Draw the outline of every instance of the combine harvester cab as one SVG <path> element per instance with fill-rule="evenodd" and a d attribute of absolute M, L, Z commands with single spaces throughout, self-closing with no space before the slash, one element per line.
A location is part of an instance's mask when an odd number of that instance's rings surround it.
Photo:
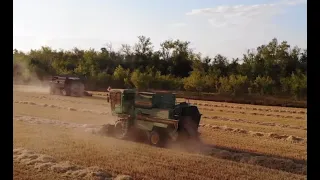
<path fill-rule="evenodd" d="M 191 139 L 199 140 L 198 127 L 201 119 L 201 115 L 197 107 L 186 103 L 176 104 L 176 94 L 168 93 L 135 92 L 137 91 L 130 89 L 119 90 L 115 89 L 109 92 L 111 109 L 113 115 L 117 117 L 117 119 L 114 124 L 107 126 L 110 127 L 107 131 L 118 138 L 126 138 L 132 132 L 142 132 L 147 135 L 148 141 L 151 145 L 158 146 L 165 146 L 169 140 L 176 141 Z"/>

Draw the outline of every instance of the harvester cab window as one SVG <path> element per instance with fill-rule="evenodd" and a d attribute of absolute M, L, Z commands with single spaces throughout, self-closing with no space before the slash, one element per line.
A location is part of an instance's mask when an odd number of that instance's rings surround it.
<path fill-rule="evenodd" d="M 130 102 L 134 100 L 135 98 L 135 94 L 133 93 L 126 93 L 123 95 L 123 99 L 126 103 L 126 101 L 130 101 Z"/>
<path fill-rule="evenodd" d="M 123 111 L 124 113 L 128 113 L 130 114 L 134 108 L 135 93 L 124 93 L 123 96 L 123 101 L 122 101 L 123 103 L 122 108 L 123 106 Z"/>

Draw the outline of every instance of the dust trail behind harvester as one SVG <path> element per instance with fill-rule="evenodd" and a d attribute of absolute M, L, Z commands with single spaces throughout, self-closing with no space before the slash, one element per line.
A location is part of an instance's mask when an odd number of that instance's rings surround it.
<path fill-rule="evenodd" d="M 46 81 L 40 79 L 34 70 L 30 69 L 28 66 L 27 62 L 18 59 L 14 59 L 13 68 L 13 90 L 16 91 L 28 92 L 45 93 L 49 93 L 49 87 Z"/>
<path fill-rule="evenodd" d="M 203 143 L 201 139 L 197 140 L 193 139 L 195 140 L 190 139 L 192 140 L 182 141 L 171 142 L 167 144 L 167 148 L 172 149 L 178 150 L 179 151 L 193 153 L 207 155 L 211 153 L 212 147 L 209 146 L 204 143 Z"/>

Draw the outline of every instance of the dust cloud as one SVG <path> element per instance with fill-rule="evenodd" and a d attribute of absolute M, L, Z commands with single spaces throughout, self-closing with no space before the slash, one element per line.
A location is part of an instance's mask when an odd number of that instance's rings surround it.
<path fill-rule="evenodd" d="M 37 85 L 39 86 L 35 85 L 14 85 L 13 87 L 13 91 L 26 92 L 42 93 L 49 93 L 49 86 Z"/>
<path fill-rule="evenodd" d="M 14 60 L 13 67 L 13 91 L 28 92 L 45 93 L 49 93 L 49 89 L 48 80 L 39 78 L 37 74 L 33 69 L 29 68 L 27 63 L 22 61 Z"/>

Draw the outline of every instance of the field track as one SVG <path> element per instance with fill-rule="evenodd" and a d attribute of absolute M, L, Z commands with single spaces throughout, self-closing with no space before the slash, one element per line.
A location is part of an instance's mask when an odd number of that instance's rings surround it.
<path fill-rule="evenodd" d="M 157 148 L 138 142 L 119 140 L 101 135 L 99 131 L 102 125 L 112 121 L 110 107 L 102 93 L 94 93 L 94 97 L 67 97 L 48 94 L 44 88 L 40 88 L 25 86 L 14 86 L 14 95 L 13 99 L 14 111 L 13 117 L 14 133 L 14 179 L 195 179 L 199 180 L 212 179 L 306 179 L 306 161 L 307 129 L 306 122 L 307 110 L 302 108 L 274 107 L 215 102 L 210 102 L 190 100 L 190 103 L 197 104 L 203 116 L 199 129 L 204 145 L 191 151 L 184 150 L 176 143 L 167 148 Z"/>

